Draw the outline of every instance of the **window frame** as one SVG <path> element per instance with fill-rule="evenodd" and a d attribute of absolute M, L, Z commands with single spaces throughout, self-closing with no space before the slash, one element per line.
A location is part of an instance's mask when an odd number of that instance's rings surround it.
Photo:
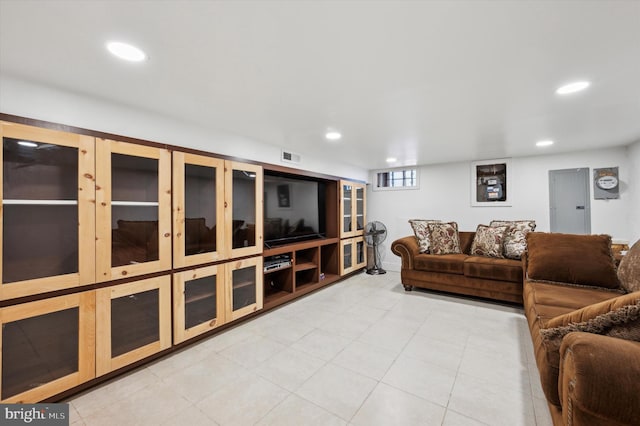
<path fill-rule="evenodd" d="M 407 167 L 402 167 L 383 169 L 373 170 L 372 172 L 371 185 L 372 191 L 385 191 L 408 190 L 416 190 L 420 189 L 420 177 L 419 168 L 416 166 L 405 166 Z M 409 171 L 415 171 L 415 186 L 383 186 L 385 187 L 378 186 L 378 178 L 380 174 L 385 173 L 389 173 L 405 172 Z M 407 180 L 407 178 L 403 176 L 402 181 Z"/>

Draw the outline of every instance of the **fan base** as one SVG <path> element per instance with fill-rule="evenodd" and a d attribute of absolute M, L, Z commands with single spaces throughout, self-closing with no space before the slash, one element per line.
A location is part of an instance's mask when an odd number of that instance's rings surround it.
<path fill-rule="evenodd" d="M 366 272 L 367 274 L 374 275 L 379 275 L 386 274 L 386 270 L 385 270 L 381 268 L 374 268 L 370 269 L 367 269 Z"/>

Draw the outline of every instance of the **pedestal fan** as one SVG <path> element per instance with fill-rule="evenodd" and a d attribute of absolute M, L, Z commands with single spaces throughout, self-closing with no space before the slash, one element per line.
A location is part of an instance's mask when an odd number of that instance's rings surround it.
<path fill-rule="evenodd" d="M 367 268 L 366 273 L 372 275 L 385 274 L 386 272 L 379 264 L 379 259 L 378 246 L 387 238 L 387 230 L 385 225 L 378 221 L 374 221 L 367 224 L 364 229 L 364 237 L 367 245 L 373 248 L 373 268 Z"/>

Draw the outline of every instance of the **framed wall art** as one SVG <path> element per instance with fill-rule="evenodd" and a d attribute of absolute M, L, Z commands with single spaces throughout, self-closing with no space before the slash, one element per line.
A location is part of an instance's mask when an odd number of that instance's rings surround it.
<path fill-rule="evenodd" d="M 511 186 L 512 180 L 510 166 L 510 159 L 498 159 L 492 160 L 475 161 L 471 163 L 471 206 L 511 206 L 512 190 Z"/>

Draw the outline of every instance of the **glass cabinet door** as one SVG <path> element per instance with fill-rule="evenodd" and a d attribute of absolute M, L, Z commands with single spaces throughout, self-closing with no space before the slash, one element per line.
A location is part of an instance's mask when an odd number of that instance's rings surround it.
<path fill-rule="evenodd" d="M 356 238 L 345 239 L 341 241 L 340 252 L 341 263 L 340 268 L 340 274 L 343 275 L 353 272 L 366 266 L 366 249 L 367 249 L 364 237 L 354 237 Z"/>
<path fill-rule="evenodd" d="M 3 168 L 0 189 L 2 205 L 2 219 L 0 223 L 2 238 L 2 251 L 0 299 L 8 299 L 87 284 L 95 281 L 95 237 L 94 138 L 80 135 L 43 129 L 17 124 L 0 122 L 0 134 L 2 141 L 1 157 Z"/>
<path fill-rule="evenodd" d="M 355 263 L 355 269 L 361 268 L 366 266 L 367 258 L 366 256 L 367 250 L 365 242 L 364 237 L 358 237 L 354 239 L 354 243 L 355 257 L 354 255 Z"/>
<path fill-rule="evenodd" d="M 357 236 L 362 235 L 366 224 L 366 185 L 364 184 L 345 181 L 341 181 L 340 186 L 340 197 L 341 225 L 340 234 L 341 238 Z"/>
<path fill-rule="evenodd" d="M 365 185 L 357 185 L 355 188 L 355 203 L 354 208 L 355 212 L 354 216 L 355 222 L 355 229 L 357 234 L 360 235 L 363 233 L 366 222 L 365 207 Z"/>
<path fill-rule="evenodd" d="M 352 240 L 353 239 L 341 240 L 341 250 L 340 255 L 341 261 L 340 274 L 343 275 L 348 273 L 354 270 L 354 256 L 353 258 L 354 244 Z"/>
<path fill-rule="evenodd" d="M 2 403 L 35 403 L 74 387 L 95 377 L 95 293 L 90 291 L 0 308 L 0 339 L 2 351 L 0 399 Z"/>
<path fill-rule="evenodd" d="M 211 330 L 225 323 L 225 307 L 224 286 L 225 280 L 224 267 L 215 265 L 207 267 L 190 270 L 175 274 L 173 282 L 174 342 L 179 343 Z"/>
<path fill-rule="evenodd" d="M 219 159 L 179 152 L 173 152 L 173 217 L 174 225 L 173 256 L 174 266 L 179 267 L 196 265 L 223 259 L 226 254 L 224 238 L 224 161 Z"/>
<path fill-rule="evenodd" d="M 253 165 L 229 161 L 225 161 L 225 237 L 228 245 L 230 257 L 239 257 L 262 253 L 263 249 L 263 172 L 262 167 Z"/>
<path fill-rule="evenodd" d="M 97 281 L 106 281 L 119 278 L 170 269 L 171 265 L 171 160 L 169 150 L 108 140 L 98 139 L 96 143 L 97 182 L 96 189 L 97 213 L 96 211 Z"/>
<path fill-rule="evenodd" d="M 99 376 L 115 370 L 170 347 L 171 343 L 171 293 L 169 276 L 162 276 L 96 290 L 96 332 L 97 336 L 96 347 L 96 374 Z"/>
<path fill-rule="evenodd" d="M 227 320 L 234 320 L 263 308 L 263 261 L 262 257 L 255 257 L 226 264 L 226 277 L 228 289 L 227 294 L 229 298 L 227 302 Z"/>
<path fill-rule="evenodd" d="M 352 236 L 354 233 L 353 224 L 352 226 L 353 218 L 353 202 L 352 204 L 353 196 L 353 186 L 347 183 L 341 182 L 341 194 L 340 198 L 341 220 L 341 237 L 345 237 Z"/>
<path fill-rule="evenodd" d="M 340 181 L 340 209 L 341 213 L 340 238 L 362 235 L 366 224 L 366 185 L 364 184 L 346 181 Z"/>

